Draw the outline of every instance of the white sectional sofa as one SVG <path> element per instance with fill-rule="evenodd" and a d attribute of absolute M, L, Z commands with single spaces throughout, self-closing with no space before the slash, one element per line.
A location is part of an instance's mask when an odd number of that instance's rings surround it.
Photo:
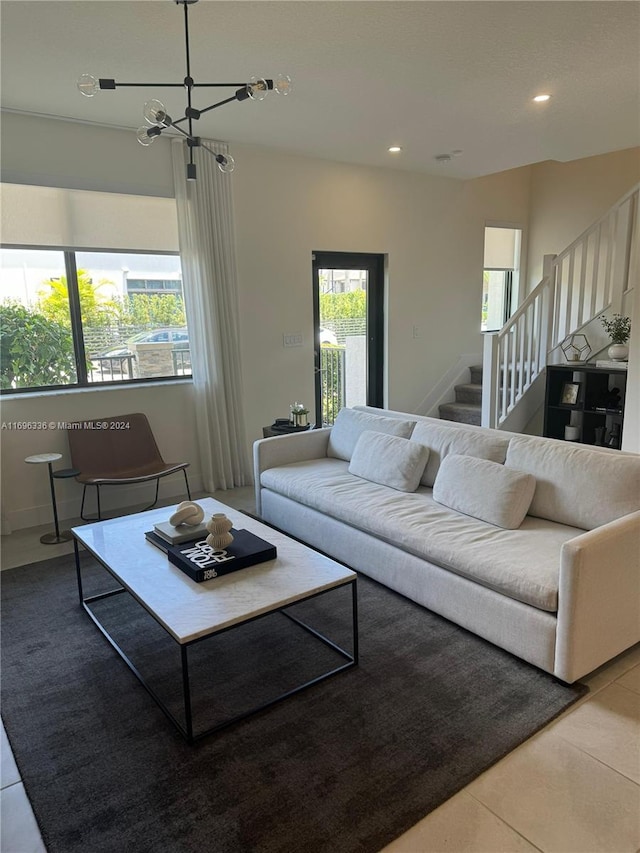
<path fill-rule="evenodd" d="M 640 640 L 640 455 L 503 432 L 386 410 L 358 407 L 341 411 L 333 427 L 256 441 L 254 451 L 257 512 L 268 522 L 570 684 Z"/>

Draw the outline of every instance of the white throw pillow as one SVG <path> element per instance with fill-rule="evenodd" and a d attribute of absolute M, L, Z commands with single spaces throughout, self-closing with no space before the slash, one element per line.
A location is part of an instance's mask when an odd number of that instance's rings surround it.
<path fill-rule="evenodd" d="M 432 424 L 418 422 L 411 436 L 411 441 L 419 442 L 430 448 L 430 455 L 421 481 L 423 485 L 433 487 L 442 460 L 449 454 L 455 454 L 485 459 L 498 463 L 504 463 L 510 438 L 496 435 L 494 431 L 479 429 L 469 429 L 443 424 Z"/>
<path fill-rule="evenodd" d="M 351 474 L 401 491 L 412 492 L 418 487 L 429 453 L 428 448 L 411 442 L 404 438 L 367 430 L 361 433 L 354 450 L 348 470 Z"/>
<path fill-rule="evenodd" d="M 533 497 L 537 482 L 532 475 L 515 470 L 495 462 L 468 456 L 450 454 L 442 461 L 433 489 L 433 499 L 437 502 L 464 514 L 506 529 L 517 529 L 525 518 Z"/>
<path fill-rule="evenodd" d="M 327 456 L 350 461 L 357 442 L 362 432 L 367 430 L 409 438 L 412 432 L 416 422 L 409 420 L 402 420 L 375 415 L 348 408 L 342 408 L 339 412 L 330 434 L 327 452 Z"/>

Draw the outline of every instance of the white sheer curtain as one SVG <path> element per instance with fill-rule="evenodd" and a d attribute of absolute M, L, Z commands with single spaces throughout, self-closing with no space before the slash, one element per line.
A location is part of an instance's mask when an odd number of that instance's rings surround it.
<path fill-rule="evenodd" d="M 187 319 L 189 330 L 198 437 L 204 488 L 210 491 L 251 484 L 252 478 L 242 405 L 243 400 L 239 348 L 237 281 L 233 212 L 230 176 L 221 173 L 213 156 L 205 151 L 197 151 L 197 182 L 186 182 L 184 142 L 175 139 L 172 143 L 172 156 Z M 227 145 L 206 141 L 218 153 L 227 154 Z"/>

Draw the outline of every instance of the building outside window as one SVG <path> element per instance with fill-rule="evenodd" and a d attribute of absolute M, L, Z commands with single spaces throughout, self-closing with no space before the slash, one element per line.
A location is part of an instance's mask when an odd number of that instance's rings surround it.
<path fill-rule="evenodd" d="M 174 254 L 57 250 L 3 246 L 0 250 L 0 381 L 3 392 L 153 379 L 191 375 L 188 329 L 185 316 L 179 255 Z M 131 281 L 148 283 L 159 282 L 161 287 L 128 287 Z"/>
<path fill-rule="evenodd" d="M 175 199 L 61 188 L 1 183 L 0 223 L 3 243 L 0 247 L 0 388 L 4 393 L 168 379 L 190 375 L 191 366 L 178 243 Z"/>

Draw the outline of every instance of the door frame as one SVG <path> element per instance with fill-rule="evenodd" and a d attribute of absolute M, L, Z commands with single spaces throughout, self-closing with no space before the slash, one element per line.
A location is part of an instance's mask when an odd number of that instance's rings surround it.
<path fill-rule="evenodd" d="M 384 281 L 385 259 L 384 254 L 343 252 L 313 251 L 312 259 L 314 354 L 316 426 L 322 427 L 321 357 L 319 336 L 320 328 L 319 303 L 319 269 L 351 269 L 368 270 L 367 288 L 367 356 L 366 399 L 367 405 L 384 407 Z"/>

